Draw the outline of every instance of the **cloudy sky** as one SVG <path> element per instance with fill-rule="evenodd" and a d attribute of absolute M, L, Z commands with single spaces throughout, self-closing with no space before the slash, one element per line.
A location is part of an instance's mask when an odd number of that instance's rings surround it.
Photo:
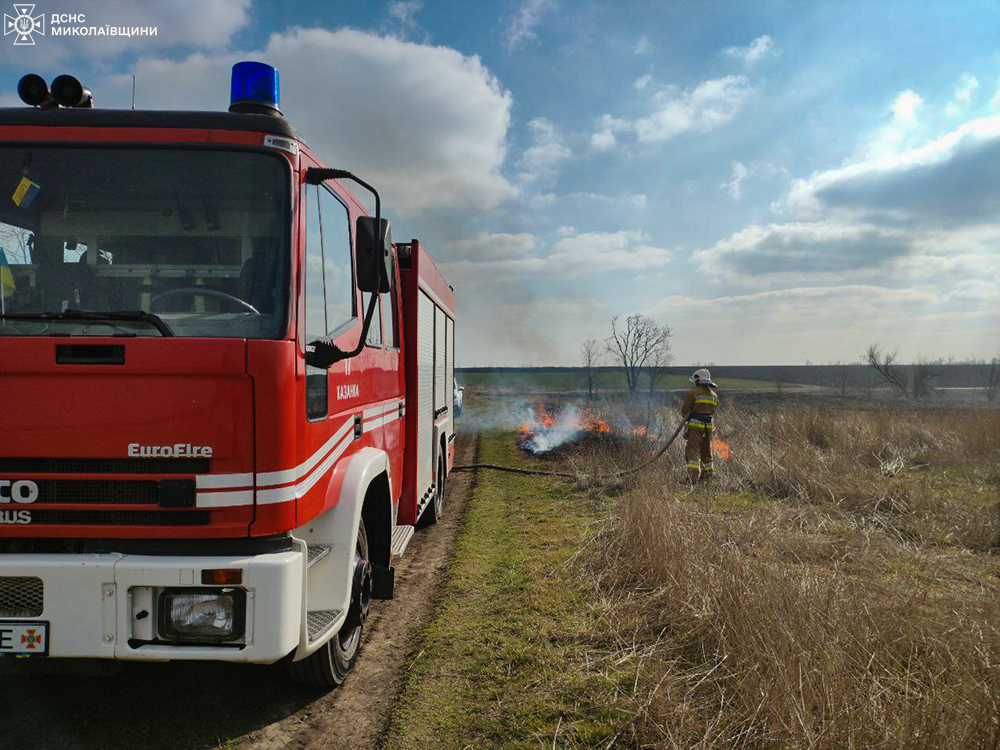
<path fill-rule="evenodd" d="M 284 112 L 328 164 L 350 169 L 382 188 L 395 237 L 425 241 L 459 295 L 459 365 L 577 364 L 582 340 L 607 337 L 611 316 L 641 312 L 673 327 L 676 361 L 744 364 L 854 361 L 874 341 L 900 351 L 900 357 L 995 357 L 1000 346 L 1000 7 L 995 2 L 690 2 L 538 0 L 376 2 L 229 0 L 56 0 L 36 4 L 40 14 L 80 13 L 92 24 L 157 26 L 157 37 L 37 37 L 33 48 L 0 41 L 2 104 L 13 104 L 16 79 L 25 72 L 74 73 L 92 87 L 99 107 L 128 107 L 135 73 L 139 108 L 226 109 L 230 65 L 241 59 L 261 59 L 281 69 Z"/>

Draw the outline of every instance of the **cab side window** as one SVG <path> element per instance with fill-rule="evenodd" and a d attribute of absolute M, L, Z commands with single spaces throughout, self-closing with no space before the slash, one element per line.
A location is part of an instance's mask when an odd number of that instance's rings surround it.
<path fill-rule="evenodd" d="M 387 348 L 395 349 L 399 349 L 397 294 L 396 263 L 393 256 L 392 273 L 390 280 L 391 288 L 390 292 L 382 295 L 381 305 L 386 317 L 386 325 L 385 332 Z"/>
<path fill-rule="evenodd" d="M 323 256 L 326 302 L 326 332 L 332 334 L 355 317 L 355 300 L 349 214 L 347 207 L 325 188 L 319 187 L 320 216 L 322 223 Z"/>
<path fill-rule="evenodd" d="M 326 313 L 323 247 L 318 187 L 306 185 L 303 189 L 306 211 L 305 312 L 305 332 L 307 344 L 325 336 L 328 330 Z M 326 416 L 328 408 L 328 374 L 326 370 L 306 366 L 306 410 L 308 419 L 318 419 Z"/>
<path fill-rule="evenodd" d="M 371 323 L 365 343 L 366 347 L 377 348 L 382 348 L 382 331 L 381 322 L 380 305 L 377 301 L 372 317 Z M 368 306 L 371 300 L 371 293 L 362 293 L 363 307 L 363 314 L 367 314 Z"/>

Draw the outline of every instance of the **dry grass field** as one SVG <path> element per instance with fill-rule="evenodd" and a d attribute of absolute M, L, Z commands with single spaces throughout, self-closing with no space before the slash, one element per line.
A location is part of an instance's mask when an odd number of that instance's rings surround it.
<path fill-rule="evenodd" d="M 876 406 L 852 407 L 801 402 L 791 407 L 728 406 L 720 413 L 718 436 L 730 446 L 731 459 L 719 461 L 716 482 L 691 489 L 680 486 L 680 451 L 624 485 L 591 484 L 588 491 L 606 506 L 605 517 L 595 525 L 579 556 L 619 653 L 639 664 L 635 680 L 636 732 L 649 746 L 667 748 L 995 748 L 1000 746 L 1000 583 L 997 553 L 1000 547 L 1000 410 Z M 579 468 L 623 466 L 648 449 L 638 441 L 589 441 L 586 456 L 576 449 L 564 456 Z"/>

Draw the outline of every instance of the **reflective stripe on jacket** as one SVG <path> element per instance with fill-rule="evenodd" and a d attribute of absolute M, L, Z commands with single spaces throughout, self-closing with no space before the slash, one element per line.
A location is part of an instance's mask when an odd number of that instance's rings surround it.
<path fill-rule="evenodd" d="M 715 413 L 718 401 L 718 396 L 716 392 L 707 386 L 699 385 L 691 389 L 685 396 L 680 408 L 681 415 L 712 415 Z"/>

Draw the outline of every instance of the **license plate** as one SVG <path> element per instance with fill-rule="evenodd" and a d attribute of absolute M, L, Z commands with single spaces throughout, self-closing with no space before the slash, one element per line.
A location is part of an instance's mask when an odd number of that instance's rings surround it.
<path fill-rule="evenodd" d="M 0 619 L 0 657 L 9 656 L 46 656 L 48 652 L 48 622 L 5 621 Z"/>

